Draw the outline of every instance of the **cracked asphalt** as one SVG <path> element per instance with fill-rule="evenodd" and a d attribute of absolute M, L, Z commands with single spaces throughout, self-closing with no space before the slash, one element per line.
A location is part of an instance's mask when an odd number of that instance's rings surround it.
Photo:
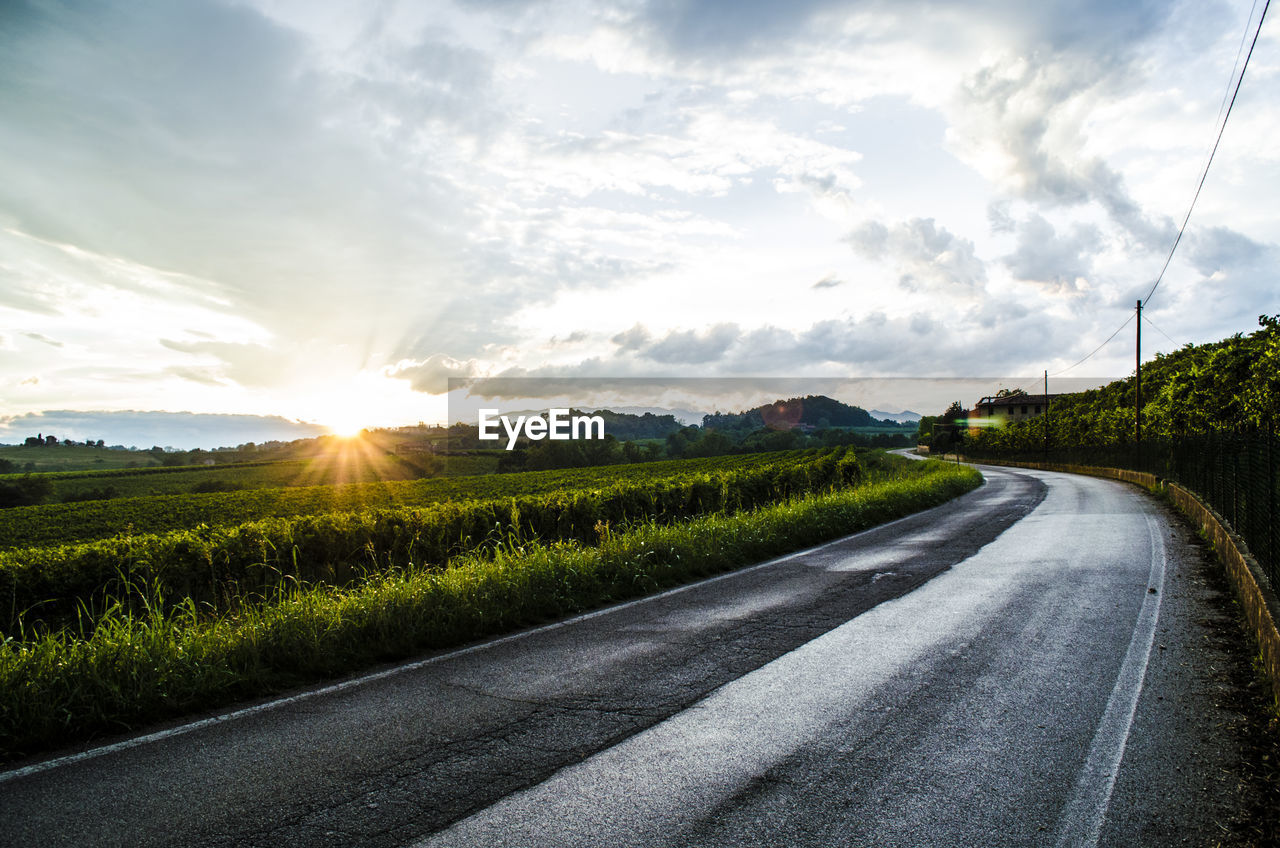
<path fill-rule="evenodd" d="M 985 468 L 985 486 L 942 507 L 819 548 L 523 634 L 422 660 L 383 676 L 135 744 L 0 778 L 0 844 L 29 846 L 666 845 L 1215 845 L 1257 807 L 1257 788 L 1237 777 L 1249 741 L 1218 671 L 1246 649 L 1221 634 L 1222 600 L 1203 578 L 1203 554 L 1157 502 L 1120 483 L 1046 472 Z"/>

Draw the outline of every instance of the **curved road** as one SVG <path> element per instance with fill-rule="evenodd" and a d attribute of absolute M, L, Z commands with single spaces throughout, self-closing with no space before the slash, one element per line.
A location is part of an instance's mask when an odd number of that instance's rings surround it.
<path fill-rule="evenodd" d="M 1207 593 L 1185 530 L 1172 525 L 1156 502 L 1122 483 L 1047 472 L 984 468 L 985 486 L 942 507 L 813 549 L 649 598 L 278 701 L 0 773 L 0 845 L 434 846 L 1031 845 L 1055 846 L 1213 844 L 1220 822 L 1240 815 L 1229 769 L 1240 751 L 1203 665 Z"/>

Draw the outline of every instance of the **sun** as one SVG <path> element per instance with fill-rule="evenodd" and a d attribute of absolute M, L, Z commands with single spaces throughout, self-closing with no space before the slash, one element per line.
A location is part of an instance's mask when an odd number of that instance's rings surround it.
<path fill-rule="evenodd" d="M 350 438 L 359 434 L 361 430 L 368 426 L 366 421 L 360 414 L 360 410 L 356 409 L 349 410 L 336 410 L 330 414 L 323 417 L 320 422 L 330 434 L 345 438 Z"/>
<path fill-rule="evenodd" d="M 284 396 L 273 399 L 278 408 L 287 405 L 290 416 L 316 425 L 329 434 L 340 437 L 354 437 L 362 431 L 420 421 L 430 417 L 423 394 L 412 389 L 406 380 L 389 378 L 384 372 L 361 371 L 349 374 L 335 367 L 333 373 L 298 381 Z"/>
<path fill-rule="evenodd" d="M 351 438 L 357 435 L 365 426 L 358 421 L 349 419 L 340 421 L 330 421 L 324 425 L 330 434 L 344 438 Z"/>

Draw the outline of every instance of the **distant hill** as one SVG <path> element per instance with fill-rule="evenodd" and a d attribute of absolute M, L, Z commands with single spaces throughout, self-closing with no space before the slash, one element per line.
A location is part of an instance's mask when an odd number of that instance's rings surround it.
<path fill-rule="evenodd" d="M 686 426 L 700 423 L 705 412 L 684 408 L 669 408 L 655 407 L 629 406 L 627 407 L 617 407 L 610 410 L 616 413 L 642 416 L 648 413 L 658 417 L 671 416 L 679 423 Z"/>
<path fill-rule="evenodd" d="M 801 425 L 818 428 L 833 427 L 873 427 L 880 423 L 867 410 L 838 401 L 823 395 L 810 395 L 805 397 L 777 401 L 737 413 L 713 413 L 703 417 L 703 427 L 708 429 L 753 430 L 765 427 L 777 430 L 791 429 Z"/>
<path fill-rule="evenodd" d="M 59 441 L 69 438 L 78 442 L 104 440 L 106 445 L 137 446 L 145 449 L 155 446 L 175 446 L 180 449 L 227 447 L 251 442 L 290 441 L 323 435 L 327 429 L 319 425 L 273 416 L 130 410 L 116 411 L 50 410 L 0 418 L 0 442 L 22 445 L 27 437 L 55 435 Z"/>
<path fill-rule="evenodd" d="M 870 415 L 876 419 L 892 421 L 898 423 L 916 423 L 924 416 L 911 410 L 905 410 L 898 413 L 892 413 L 880 410 L 870 410 Z"/>
<path fill-rule="evenodd" d="M 683 427 L 682 423 L 672 414 L 657 414 L 647 411 L 642 414 L 636 414 L 605 409 L 600 409 L 588 414 L 600 416 L 604 421 L 604 430 L 607 435 L 612 435 L 620 441 L 644 439 L 660 439 Z"/>

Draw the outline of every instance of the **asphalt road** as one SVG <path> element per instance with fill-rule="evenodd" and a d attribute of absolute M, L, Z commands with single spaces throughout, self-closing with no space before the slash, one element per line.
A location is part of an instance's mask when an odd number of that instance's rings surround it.
<path fill-rule="evenodd" d="M 984 487 L 942 507 L 814 549 L 657 596 L 242 711 L 0 773 L 0 845 L 432 846 L 895 845 L 1215 845 L 1223 823 L 1243 814 L 1232 770 L 1242 744 L 1216 694 L 1205 627 L 1212 614 L 1194 548 L 1154 500 L 1121 483 L 1054 473 L 988 468 Z"/>

